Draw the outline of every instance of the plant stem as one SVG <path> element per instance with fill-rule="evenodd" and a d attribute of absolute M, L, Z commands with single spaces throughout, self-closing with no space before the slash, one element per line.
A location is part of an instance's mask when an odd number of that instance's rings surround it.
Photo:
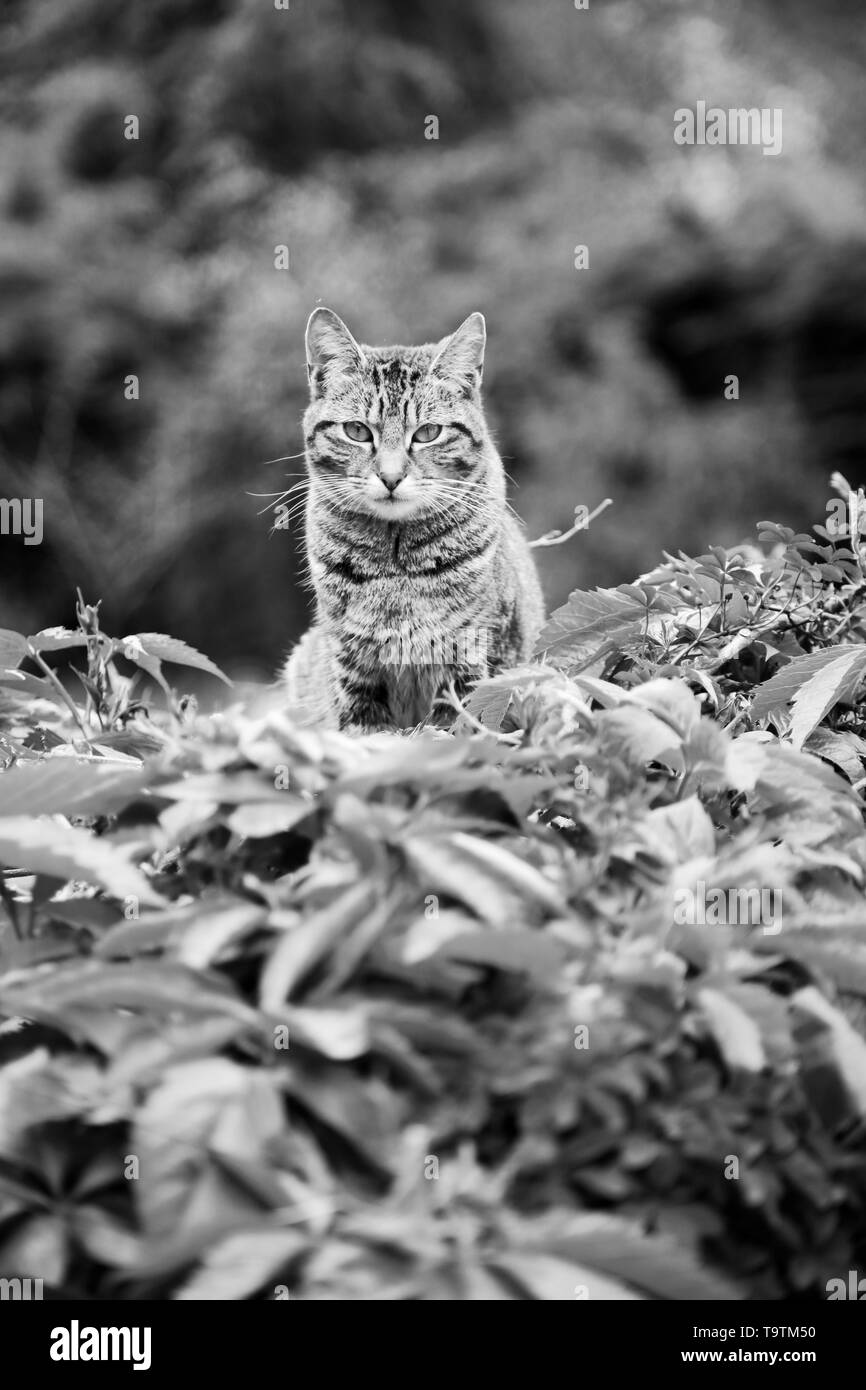
<path fill-rule="evenodd" d="M 2 871 L 0 871 L 0 897 L 6 909 L 15 936 L 18 940 L 22 940 L 22 935 L 19 925 L 17 913 L 17 905 L 6 884 Z"/>
<path fill-rule="evenodd" d="M 40 668 L 66 704 L 84 737 L 89 740 L 90 732 L 84 723 L 77 707 L 54 672 L 44 660 L 40 654 L 28 645 L 28 654 Z"/>
<path fill-rule="evenodd" d="M 572 526 L 568 531 L 564 532 L 553 531 L 545 534 L 535 540 L 528 543 L 530 548 L 537 548 L 563 544 L 579 532 L 588 528 L 590 522 L 597 518 L 608 506 L 612 505 L 612 499 L 608 498 L 602 502 L 590 513 Z"/>

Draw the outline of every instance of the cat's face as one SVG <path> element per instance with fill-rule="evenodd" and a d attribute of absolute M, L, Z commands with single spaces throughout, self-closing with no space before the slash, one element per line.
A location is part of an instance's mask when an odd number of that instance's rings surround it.
<path fill-rule="evenodd" d="M 339 512 L 360 513 L 393 523 L 442 512 L 480 492 L 492 452 L 479 395 L 485 340 L 484 317 L 474 312 L 448 339 L 419 347 L 376 348 L 359 345 L 340 318 L 329 309 L 314 310 L 307 327 L 306 340 L 311 399 L 303 421 L 310 474 L 326 505 Z"/>

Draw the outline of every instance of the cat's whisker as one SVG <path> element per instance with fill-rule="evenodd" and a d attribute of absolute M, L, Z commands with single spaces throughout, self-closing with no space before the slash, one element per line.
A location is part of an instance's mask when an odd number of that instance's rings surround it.
<path fill-rule="evenodd" d="M 266 466 L 278 462 L 291 461 L 305 457 L 305 450 L 293 455 L 280 456 L 272 459 L 261 461 L 257 466 Z"/>

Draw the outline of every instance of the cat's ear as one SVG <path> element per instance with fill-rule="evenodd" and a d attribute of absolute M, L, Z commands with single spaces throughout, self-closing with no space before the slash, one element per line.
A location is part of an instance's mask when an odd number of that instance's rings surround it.
<path fill-rule="evenodd" d="M 457 330 L 440 344 L 430 368 L 431 374 L 456 383 L 471 393 L 479 388 L 482 376 L 486 341 L 486 327 L 483 315 L 479 312 L 473 312 L 460 326 Z"/>
<path fill-rule="evenodd" d="M 321 307 L 315 309 L 308 320 L 305 337 L 308 378 L 313 396 L 320 394 L 333 375 L 351 375 L 363 369 L 365 360 L 361 349 L 345 324 L 332 310 Z"/>

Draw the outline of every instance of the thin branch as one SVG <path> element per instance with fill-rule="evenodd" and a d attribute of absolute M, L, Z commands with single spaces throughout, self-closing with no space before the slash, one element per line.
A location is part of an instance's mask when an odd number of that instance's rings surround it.
<path fill-rule="evenodd" d="M 523 737 L 523 731 L 517 731 L 511 734 L 504 734 L 485 725 L 467 710 L 461 701 L 452 681 L 440 693 L 439 701 L 448 705 L 461 717 L 467 721 L 476 731 L 501 742 L 513 745 L 519 745 Z"/>
<path fill-rule="evenodd" d="M 85 738 L 89 741 L 90 737 L 90 732 L 84 723 L 77 707 L 60 680 L 38 652 L 28 645 L 28 654 L 42 670 L 49 681 L 54 687 L 69 709 L 75 721 Z"/>
<path fill-rule="evenodd" d="M 612 504 L 612 499 L 607 498 L 589 514 L 574 523 L 568 531 L 553 530 L 528 543 L 530 548 L 548 547 L 565 543 L 579 532 L 587 529 L 590 523 L 594 520 Z M 580 508 L 575 508 L 576 513 Z"/>

